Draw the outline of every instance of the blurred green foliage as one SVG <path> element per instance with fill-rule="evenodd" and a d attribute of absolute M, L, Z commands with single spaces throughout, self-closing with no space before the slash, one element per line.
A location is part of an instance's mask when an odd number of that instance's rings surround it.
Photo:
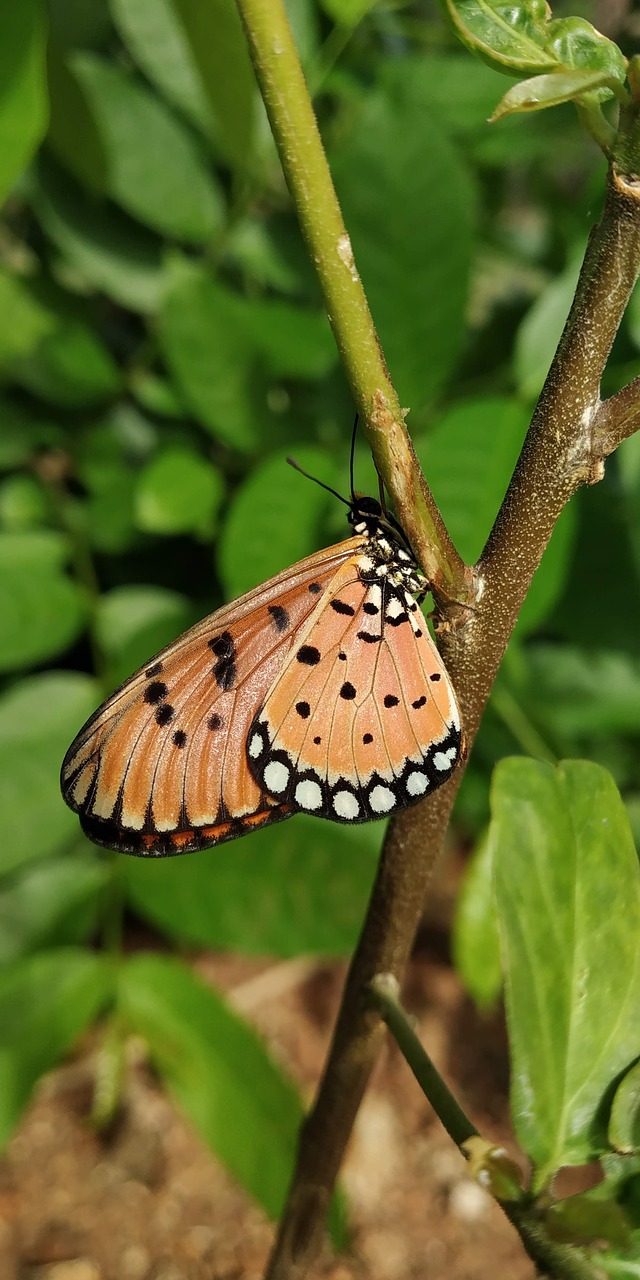
<path fill-rule="evenodd" d="M 2 1132 L 9 1133 L 37 1074 L 118 991 L 108 970 L 80 949 L 113 908 L 115 878 L 124 902 L 171 940 L 287 957 L 301 950 L 346 955 L 357 937 L 375 865 L 380 825 L 352 830 L 299 818 L 217 851 L 161 864 L 127 860 L 125 867 L 89 847 L 58 795 L 57 774 L 65 747 L 101 697 L 189 624 L 234 595 L 346 532 L 340 506 L 284 464 L 288 452 L 323 480 L 347 491 L 352 405 L 275 153 L 232 0 L 22 1 L 0 5 L 0 190 L 6 197 L 0 237 L 0 782 L 4 829 L 0 855 L 0 957 L 14 965 L 0 991 L 0 1025 L 17 992 L 27 1001 L 44 974 L 51 1001 L 53 1057 L 35 1053 L 41 1006 L 22 1036 L 24 1055 L 0 1045 L 0 1072 L 24 1082 L 7 1090 Z M 416 446 L 449 526 L 466 558 L 478 557 L 497 511 L 568 307 L 579 259 L 603 198 L 604 161 L 569 107 L 487 127 L 486 119 L 505 90 L 502 76 L 456 47 L 429 0 L 412 4 L 287 0 L 365 288 Z M 636 437 L 611 458 L 603 484 L 579 494 L 555 532 L 515 634 L 459 797 L 456 820 L 463 839 L 474 840 L 487 822 L 489 773 L 504 754 L 585 755 L 609 768 L 623 792 L 637 837 L 640 833 L 640 666 L 636 655 L 640 566 L 640 443 Z M 201 1008 L 207 992 L 147 962 L 129 970 L 120 987 L 128 1023 L 146 1032 L 179 1098 L 190 1092 L 163 1037 L 184 1034 L 169 1016 L 185 999 Z M 636 295 L 615 346 L 604 391 L 616 389 L 638 369 L 640 296 Z M 273 1187 L 243 1174 L 272 1213 L 282 1198 L 286 1159 Z M 359 443 L 355 484 L 376 493 L 374 470 Z M 250 1090 L 265 1064 L 251 1057 Z M 285 1089 L 278 1107 L 298 1115 Z M 76 1014 L 60 1013 L 68 996 Z"/>

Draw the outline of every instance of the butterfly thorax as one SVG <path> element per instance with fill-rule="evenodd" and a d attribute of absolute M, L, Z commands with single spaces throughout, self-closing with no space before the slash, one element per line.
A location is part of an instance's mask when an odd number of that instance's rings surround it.
<path fill-rule="evenodd" d="M 375 499 L 367 497 L 356 497 L 349 508 L 348 520 L 356 535 L 361 535 L 365 538 L 359 571 L 362 581 L 369 582 L 386 581 L 394 587 L 402 588 L 413 594 L 424 593 L 428 585 L 424 574 L 417 562 L 404 532 L 399 524 L 390 513 L 383 512 L 380 504 Z"/>

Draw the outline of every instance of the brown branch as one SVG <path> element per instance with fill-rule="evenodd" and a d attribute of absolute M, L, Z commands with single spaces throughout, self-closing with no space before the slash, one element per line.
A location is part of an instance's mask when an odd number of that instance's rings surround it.
<path fill-rule="evenodd" d="M 603 458 L 609 455 L 623 441 L 640 429 L 640 377 L 637 377 L 620 391 L 603 402 L 598 408 L 594 428 L 594 447 L 600 451 Z"/>
<path fill-rule="evenodd" d="M 601 221 L 590 238 L 573 306 L 506 496 L 476 571 L 477 603 L 459 626 L 440 630 L 440 640 L 461 706 L 468 743 L 472 744 L 502 656 L 532 578 L 562 508 L 581 484 L 596 481 L 602 474 L 602 450 L 592 439 L 602 373 L 640 265 L 640 189 L 612 170 Z M 401 978 L 418 926 L 432 866 L 441 850 L 461 770 L 424 804 L 401 813 L 390 825 L 362 934 L 350 968 L 330 1054 L 318 1095 L 301 1134 L 295 1175 L 268 1274 L 270 1280 L 292 1280 L 303 1275 L 321 1245 L 326 1210 L 353 1122 L 384 1035 L 384 1027 L 366 1003 L 366 990 L 377 972 Z"/>

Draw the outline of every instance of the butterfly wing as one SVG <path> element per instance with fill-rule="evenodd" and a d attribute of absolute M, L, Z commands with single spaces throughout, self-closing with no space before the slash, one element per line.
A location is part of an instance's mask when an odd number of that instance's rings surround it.
<path fill-rule="evenodd" d="M 94 842 L 129 853 L 165 855 L 208 847 L 291 815 L 292 807 L 269 794 L 247 769 L 246 740 L 251 722 L 284 663 L 291 648 L 342 561 L 350 556 L 361 540 L 353 538 L 301 561 L 270 581 L 201 621 L 152 659 L 117 690 L 84 726 L 66 755 L 60 776 L 64 799 L 80 816 L 83 829 Z"/>
<path fill-rule="evenodd" d="M 362 559 L 356 554 L 338 568 L 315 612 L 298 635 L 277 678 L 250 729 L 247 746 L 249 766 L 257 783 L 282 804 L 336 821 L 361 822 L 384 816 L 418 801 L 450 777 L 462 751 L 460 717 L 451 684 L 418 605 L 403 587 L 362 580 Z"/>

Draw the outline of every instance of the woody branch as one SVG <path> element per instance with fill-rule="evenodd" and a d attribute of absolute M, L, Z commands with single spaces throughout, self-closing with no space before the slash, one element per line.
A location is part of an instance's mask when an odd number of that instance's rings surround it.
<path fill-rule="evenodd" d="M 472 744 L 500 662 L 531 581 L 561 510 L 578 487 L 601 478 L 604 458 L 640 425 L 640 379 L 602 404 L 599 383 L 640 264 L 640 183 L 628 175 L 629 165 L 612 163 L 602 218 L 590 238 L 573 306 L 542 392 L 514 475 L 480 561 L 472 570 L 459 558 L 415 459 L 396 392 L 390 380 L 352 254 L 282 0 L 237 0 L 280 157 L 309 251 L 315 263 L 336 342 L 379 469 L 423 567 L 434 586 L 440 645 L 460 703 L 468 746 Z M 370 982 L 381 972 L 401 979 L 422 913 L 431 870 L 442 846 L 462 770 L 425 802 L 398 815 L 389 828 L 362 933 L 351 964 L 332 1045 L 318 1095 L 301 1133 L 296 1169 L 268 1272 L 269 1280 L 291 1280 L 303 1276 L 321 1246 L 327 1208 L 353 1122 L 384 1035 L 384 1025 L 368 999 Z"/>

